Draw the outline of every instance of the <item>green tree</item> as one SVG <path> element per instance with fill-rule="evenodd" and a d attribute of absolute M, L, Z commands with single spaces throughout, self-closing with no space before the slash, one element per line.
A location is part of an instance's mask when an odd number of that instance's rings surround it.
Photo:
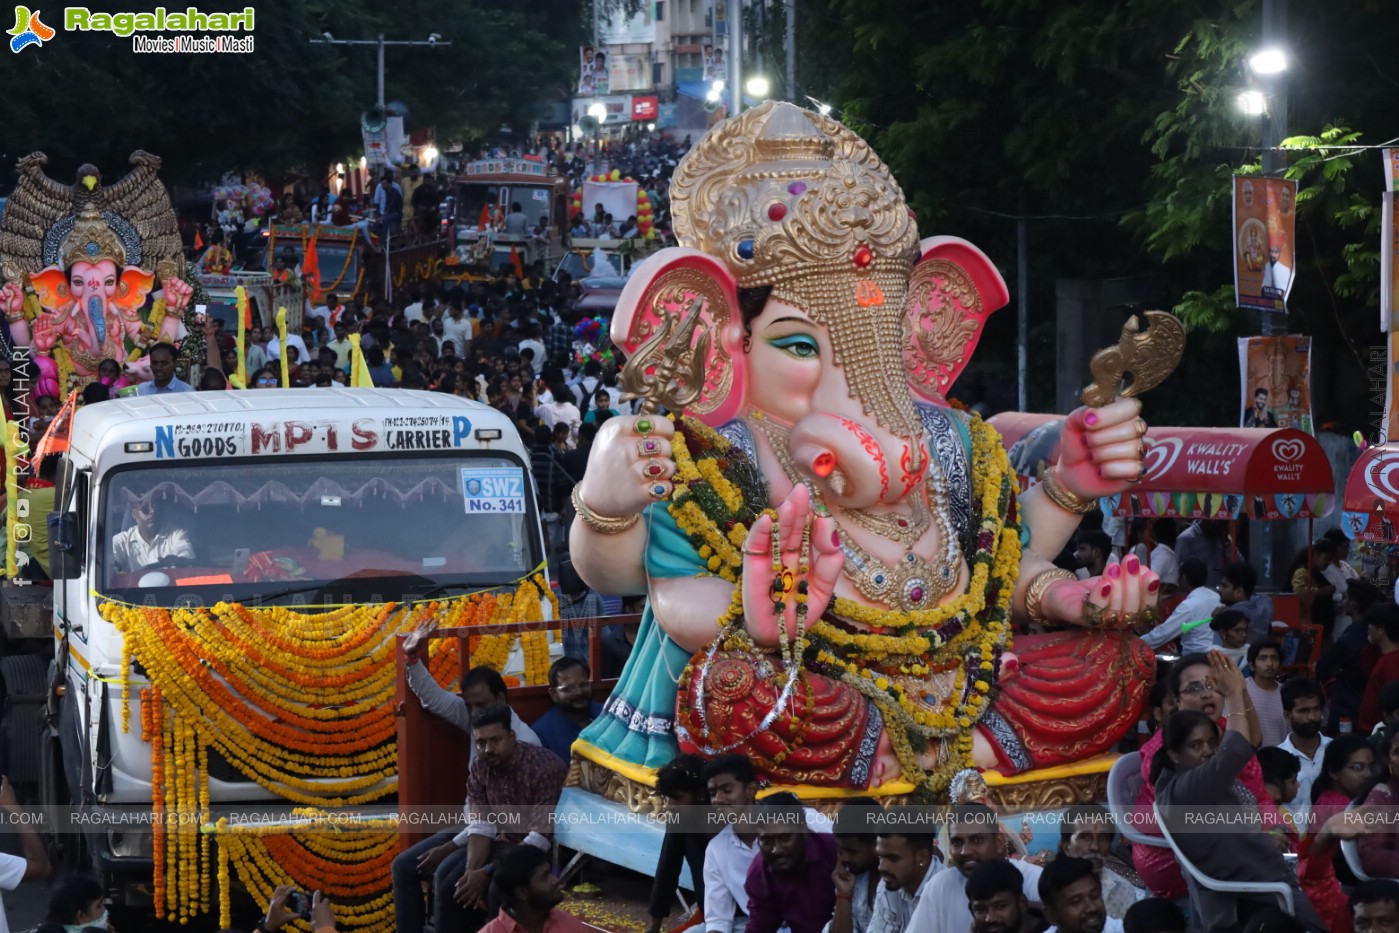
<path fill-rule="evenodd" d="M 527 5 L 469 0 L 417 0 L 389 5 L 363 0 L 289 0 L 257 11 L 254 54 L 138 55 L 131 40 L 105 34 L 64 32 L 43 47 L 0 58 L 0 126 L 4 127 L 0 158 L 0 183 L 12 173 L 15 160 L 36 149 L 51 155 L 50 174 L 65 181 L 82 162 L 93 162 L 115 177 L 121 174 L 131 151 L 141 148 L 163 156 L 168 184 L 207 185 L 229 171 L 258 171 L 274 181 L 293 171 L 313 171 L 361 152 L 359 114 L 375 102 L 375 49 L 308 44 L 327 30 L 338 38 L 424 39 L 433 32 L 452 42 L 451 48 L 391 48 L 386 51 L 386 97 L 408 105 L 410 127 L 435 126 L 442 140 L 479 140 L 506 123 L 527 125 L 539 99 L 557 96 L 566 86 L 572 62 L 565 49 L 576 41 L 580 26 L 575 4 L 546 0 Z M 113 13 L 131 4 L 98 1 L 90 8 Z"/>
<path fill-rule="evenodd" d="M 828 0 L 802 9 L 799 71 L 803 92 L 835 104 L 839 116 L 869 138 L 903 184 L 924 232 L 965 235 L 1013 269 L 1015 216 L 1030 216 L 1032 399 L 1051 397 L 1054 279 L 1147 276 L 1158 285 L 1142 296 L 1175 308 L 1195 331 L 1183 372 L 1151 400 L 1181 422 L 1232 423 L 1237 417 L 1237 378 L 1233 369 L 1232 338 L 1257 331 L 1257 321 L 1232 307 L 1230 175 L 1258 170 L 1259 126 L 1243 117 L 1233 103 L 1248 81 L 1243 62 L 1258 43 L 1262 15 L 1258 0 L 1205 4 L 1180 0 L 1095 0 L 1071 5 L 1032 0 L 988 0 L 936 6 L 900 0 L 875 5 Z M 1292 176 L 1299 178 L 1299 267 L 1289 329 L 1314 335 L 1317 409 L 1320 419 L 1345 418 L 1365 389 L 1361 349 L 1375 340 L 1379 153 L 1343 149 L 1358 142 L 1387 140 L 1395 80 L 1386 67 L 1396 30 L 1391 0 L 1363 4 L 1292 4 L 1293 91 L 1289 125 L 1308 134 L 1293 138 Z M 1014 316 L 1002 313 L 990 322 L 973 368 L 1013 403 Z"/>

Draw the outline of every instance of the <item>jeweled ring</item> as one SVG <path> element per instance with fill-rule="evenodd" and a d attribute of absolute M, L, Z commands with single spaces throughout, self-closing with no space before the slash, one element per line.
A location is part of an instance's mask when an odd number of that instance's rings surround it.
<path fill-rule="evenodd" d="M 637 434 L 644 435 L 650 434 L 654 427 L 653 423 L 650 418 L 644 417 L 639 417 L 635 422 L 634 427 Z"/>
<path fill-rule="evenodd" d="M 744 555 L 753 556 L 766 557 L 769 553 L 765 550 L 756 550 L 744 548 L 742 552 Z"/>
<path fill-rule="evenodd" d="M 665 498 L 669 491 L 669 487 L 667 483 L 659 482 L 651 485 L 647 490 L 653 499 L 660 500 Z"/>
<path fill-rule="evenodd" d="M 638 442 L 638 450 L 640 455 L 644 457 L 648 457 L 659 453 L 661 448 L 657 440 L 649 438 Z"/>
<path fill-rule="evenodd" d="M 665 471 L 664 465 L 658 460 L 648 460 L 645 466 L 645 475 L 649 477 L 659 477 L 663 475 Z"/>

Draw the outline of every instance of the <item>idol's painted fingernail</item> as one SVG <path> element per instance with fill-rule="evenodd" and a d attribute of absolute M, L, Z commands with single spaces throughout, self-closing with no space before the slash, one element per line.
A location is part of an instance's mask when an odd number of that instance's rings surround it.
<path fill-rule="evenodd" d="M 1140 568 L 1140 563 L 1138 558 L 1134 555 L 1130 556 L 1126 562 L 1126 569 L 1129 574 L 1135 574 L 1139 572 Z"/>
<path fill-rule="evenodd" d="M 832 532 L 832 545 L 838 547 L 839 547 L 841 542 L 839 532 Z"/>
<path fill-rule="evenodd" d="M 1112 585 L 1104 585 L 1101 590 L 1101 595 L 1105 598 L 1109 598 L 1112 593 Z"/>
<path fill-rule="evenodd" d="M 1107 567 L 1106 574 L 1109 578 L 1115 580 L 1119 578 L 1121 574 L 1121 564 L 1112 564 Z"/>
<path fill-rule="evenodd" d="M 1147 588 L 1148 592 L 1152 592 L 1153 593 L 1159 590 L 1160 586 L 1160 580 L 1154 580 L 1148 584 Z"/>
<path fill-rule="evenodd" d="M 1084 421 L 1087 426 L 1092 427 L 1098 423 L 1099 417 L 1094 412 L 1090 411 L 1084 415 Z"/>

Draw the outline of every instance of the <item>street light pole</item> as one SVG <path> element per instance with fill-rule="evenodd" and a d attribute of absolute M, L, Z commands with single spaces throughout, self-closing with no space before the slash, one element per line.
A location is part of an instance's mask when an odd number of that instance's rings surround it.
<path fill-rule="evenodd" d="M 729 117 L 736 116 L 742 109 L 742 95 L 743 91 L 742 70 L 743 42 L 742 9 L 741 0 L 727 0 L 729 37 L 730 41 L 729 76 L 728 86 L 731 90 L 732 107 Z"/>
<path fill-rule="evenodd" d="M 310 39 L 309 44 L 355 46 L 376 46 L 377 54 L 377 106 L 383 108 L 386 104 L 385 81 L 385 58 L 384 51 L 387 46 L 404 47 L 402 46 L 443 48 L 452 46 L 451 40 L 439 40 L 435 32 L 426 40 L 386 40 L 382 34 L 371 40 L 358 40 L 336 39 L 328 32 L 319 37 Z"/>
<path fill-rule="evenodd" d="M 1280 146 L 1287 133 L 1288 83 L 1285 70 L 1263 76 L 1266 105 L 1263 117 L 1263 139 L 1262 168 L 1264 177 L 1280 177 L 1286 168 L 1286 160 Z M 1263 0 L 1262 19 L 1262 48 L 1273 49 L 1285 46 L 1287 13 L 1286 0 Z M 1286 314 L 1261 312 L 1261 335 L 1272 336 L 1286 332 Z"/>
<path fill-rule="evenodd" d="M 796 51 L 795 47 L 796 37 L 796 0 L 787 0 L 786 6 L 785 29 L 786 78 L 785 82 L 786 100 L 795 102 L 798 97 L 795 75 L 796 67 Z"/>

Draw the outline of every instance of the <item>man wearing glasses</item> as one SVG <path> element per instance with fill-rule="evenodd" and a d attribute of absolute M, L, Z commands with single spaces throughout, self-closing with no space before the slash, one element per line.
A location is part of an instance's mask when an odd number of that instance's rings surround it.
<path fill-rule="evenodd" d="M 542 746 L 552 751 L 567 763 L 571 756 L 571 746 L 581 733 L 603 710 L 602 704 L 592 699 L 590 672 L 588 665 L 577 658 L 565 656 L 553 663 L 548 674 L 549 694 L 554 704 L 553 708 L 531 725 Z"/>

